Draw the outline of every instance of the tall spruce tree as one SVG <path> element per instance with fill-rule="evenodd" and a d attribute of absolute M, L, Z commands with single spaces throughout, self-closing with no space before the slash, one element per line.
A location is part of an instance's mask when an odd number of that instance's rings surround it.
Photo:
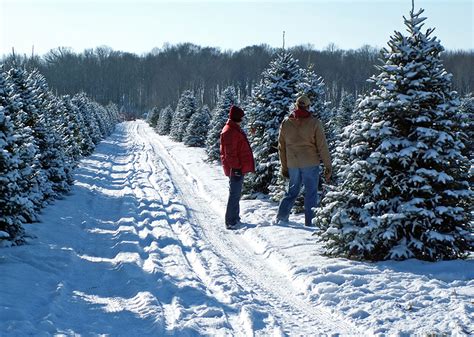
<path fill-rule="evenodd" d="M 408 18 L 404 18 L 408 32 L 406 36 L 397 31 L 387 44 L 391 48 L 382 50 L 383 65 L 379 66 L 380 73 L 372 78 L 376 88 L 362 100 L 358 106 L 360 119 L 346 128 L 336 152 L 335 165 L 340 183 L 323 199 L 323 207 L 317 210 L 315 222 L 319 228 L 320 241 L 325 242 L 328 254 L 373 260 L 416 258 L 431 261 L 464 257 L 473 249 L 472 235 L 473 194 L 467 181 L 469 161 L 461 152 L 463 145 L 458 133 L 459 125 L 456 116 L 459 110 L 459 100 L 451 88 L 451 75 L 447 74 L 439 57 L 443 49 L 436 37 L 432 37 L 433 29 L 427 29 L 424 34 L 421 29 L 426 18 L 421 17 L 423 10 L 415 12 L 413 8 Z"/>
<path fill-rule="evenodd" d="M 341 95 L 341 99 L 340 100 L 339 105 L 335 113 L 332 117 L 332 120 L 334 127 L 335 134 L 338 135 L 342 133 L 343 128 L 347 126 L 351 123 L 353 114 L 355 109 L 355 99 L 353 95 L 349 93 L 343 91 Z"/>
<path fill-rule="evenodd" d="M 97 125 L 99 129 L 100 134 L 99 139 L 101 140 L 109 135 L 109 129 L 107 125 L 106 118 L 106 110 L 103 106 L 96 102 L 91 100 L 89 104 L 89 106 L 91 110 L 95 120 L 97 121 Z"/>
<path fill-rule="evenodd" d="M 40 185 L 45 201 L 51 200 L 58 197 L 58 192 L 63 192 L 68 190 L 67 177 L 67 166 L 64 154 L 64 143 L 55 129 L 54 120 L 54 111 L 52 111 L 51 101 L 53 96 L 49 89 L 45 79 L 36 69 L 28 75 L 28 83 L 32 90 L 33 95 L 36 97 L 36 104 L 39 114 L 35 135 L 35 139 L 38 145 L 40 167 L 44 172 L 47 180 Z"/>
<path fill-rule="evenodd" d="M 14 139 L 15 135 L 12 123 L 9 116 L 6 115 L 6 109 L 0 105 L 0 247 L 4 245 L 2 241 L 7 240 L 13 243 L 17 243 L 22 241 L 24 232 L 21 219 L 22 211 L 22 203 L 20 199 L 21 191 L 19 185 L 18 163 L 19 159 L 15 154 L 15 143 Z"/>
<path fill-rule="evenodd" d="M 6 75 L 0 66 L 0 245 L 19 243 L 23 241 L 24 232 L 21 216 L 26 212 L 22 209 L 27 206 L 21 198 L 19 167 L 21 166 L 16 139 L 18 137 L 10 114 L 14 111 L 8 90 L 5 77 Z"/>
<path fill-rule="evenodd" d="M 155 128 L 157 125 L 158 121 L 160 117 L 160 111 L 158 107 L 153 107 L 155 108 L 152 108 L 148 115 L 147 120 L 148 124 L 153 128 Z"/>
<path fill-rule="evenodd" d="M 159 116 L 159 119 L 157 123 L 156 129 L 159 135 L 169 135 L 172 121 L 173 114 L 173 110 L 169 104 L 167 107 L 162 110 Z"/>
<path fill-rule="evenodd" d="M 84 93 L 82 92 L 73 96 L 71 101 L 76 107 L 80 115 L 84 126 L 85 126 L 83 134 L 86 133 L 89 135 L 95 147 L 95 144 L 99 143 L 102 138 L 101 131 L 99 127 L 99 123 L 97 119 L 97 116 L 91 104 L 92 103 L 91 99 Z M 86 153 L 88 156 L 92 151 L 90 153 Z"/>
<path fill-rule="evenodd" d="M 220 161 L 220 134 L 228 119 L 229 113 L 231 106 L 237 104 L 237 98 L 235 88 L 231 86 L 229 86 L 222 92 L 218 99 L 216 106 L 212 111 L 210 125 L 206 141 L 206 151 L 209 161 Z"/>
<path fill-rule="evenodd" d="M 188 146 L 195 147 L 204 147 L 205 145 L 207 133 L 209 128 L 210 116 L 210 110 L 206 104 L 202 109 L 193 114 L 191 118 L 188 126 L 186 129 L 186 133 L 183 139 L 184 144 Z"/>
<path fill-rule="evenodd" d="M 470 162 L 470 181 L 473 185 L 474 171 L 474 98 L 471 93 L 462 98 L 461 102 L 459 118 L 460 120 L 460 135 L 463 141 L 465 147 L 463 153 L 469 158 Z"/>
<path fill-rule="evenodd" d="M 191 90 L 185 90 L 181 95 L 177 105 L 176 111 L 173 119 L 170 131 L 170 136 L 173 140 L 181 142 L 182 141 L 186 131 L 186 128 L 189 122 L 191 117 L 197 110 L 196 98 Z"/>
<path fill-rule="evenodd" d="M 59 98 L 56 98 L 54 105 L 57 112 L 60 118 L 62 133 L 62 137 L 65 143 L 66 154 L 74 164 L 74 167 L 82 156 L 90 155 L 93 151 L 95 147 L 89 132 L 91 130 L 84 124 L 82 115 L 79 109 L 72 101 L 70 95 L 64 95 Z M 88 136 L 84 138 L 84 134 Z"/>
<path fill-rule="evenodd" d="M 114 131 L 116 124 L 120 121 L 119 110 L 117 104 L 111 102 L 106 106 L 107 116 L 108 133 L 109 135 Z"/>
<path fill-rule="evenodd" d="M 17 150 L 21 160 L 19 163 L 19 174 L 21 178 L 19 184 L 21 191 L 21 198 L 25 201 L 25 205 L 31 203 L 31 207 L 25 207 L 23 216 L 26 221 L 33 221 L 37 219 L 36 214 L 41 207 L 44 200 L 41 186 L 47 179 L 39 161 L 40 153 L 37 140 L 44 131 L 39 121 L 39 112 L 37 108 L 37 100 L 27 82 L 27 74 L 25 70 L 17 68 L 11 68 L 7 73 L 6 83 L 9 88 L 12 115 L 12 120 L 18 136 L 17 141 Z"/>
<path fill-rule="evenodd" d="M 262 74 L 262 80 L 253 93 L 250 105 L 249 123 L 253 131 L 250 135 L 250 142 L 254 153 L 256 165 L 256 171 L 254 177 L 246 187 L 255 192 L 267 193 L 271 190 L 271 186 L 277 186 L 282 184 L 278 182 L 279 176 L 280 166 L 278 154 L 278 136 L 280 124 L 292 108 L 299 90 L 298 86 L 302 79 L 302 73 L 296 61 L 289 52 L 283 50 L 277 54 L 276 58 L 272 61 L 269 66 Z"/>
<path fill-rule="evenodd" d="M 301 79 L 297 86 L 298 94 L 305 94 L 310 99 L 311 103 L 311 113 L 322 121 L 323 125 L 326 125 L 329 119 L 329 115 L 328 102 L 325 101 L 325 85 L 324 81 L 321 76 L 317 75 L 314 70 L 312 65 L 307 69 L 301 69 Z"/>
<path fill-rule="evenodd" d="M 73 157 L 68 155 L 68 145 L 69 129 L 70 125 L 66 121 L 66 117 L 63 113 L 65 111 L 63 103 L 58 104 L 61 100 L 52 93 L 48 88 L 47 82 L 45 85 L 41 87 L 45 90 L 41 95 L 46 98 L 47 105 L 45 108 L 46 123 L 50 125 L 53 130 L 52 135 L 56 144 L 55 148 L 61 153 L 57 154 L 53 153 L 52 158 L 50 177 L 53 183 L 53 190 L 59 193 L 63 193 L 69 191 L 74 180 L 73 175 L 73 170 L 76 164 Z M 41 74 L 41 80 L 45 79 Z"/>

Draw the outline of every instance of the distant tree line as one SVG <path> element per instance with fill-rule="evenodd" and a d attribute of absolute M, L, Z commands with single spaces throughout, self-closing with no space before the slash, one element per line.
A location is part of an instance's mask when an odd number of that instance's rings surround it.
<path fill-rule="evenodd" d="M 45 76 L 53 91 L 58 95 L 85 92 L 94 100 L 102 104 L 115 103 L 121 111 L 137 116 L 155 107 L 176 106 L 180 96 L 184 90 L 193 90 L 199 105 L 216 106 L 219 96 L 226 87 L 233 86 L 239 99 L 243 100 L 251 94 L 265 68 L 278 52 L 278 48 L 272 48 L 267 45 L 254 45 L 235 51 L 223 51 L 217 48 L 199 46 L 189 43 L 182 43 L 153 49 L 150 53 L 141 56 L 131 53 L 113 50 L 108 47 L 100 47 L 77 53 L 69 48 L 59 47 L 42 56 L 23 56 L 12 54 L 4 58 L 2 62 L 8 67 L 14 64 L 20 64 L 29 69 L 37 69 Z M 287 50 L 293 55 L 300 67 L 305 68 L 312 67 L 322 78 L 326 84 L 325 99 L 334 106 L 339 102 L 343 93 L 350 93 L 356 97 L 372 88 L 367 80 L 375 71 L 374 65 L 379 63 L 380 51 L 368 45 L 355 50 L 342 50 L 331 44 L 325 50 L 316 50 L 308 45 L 294 47 Z M 474 51 L 446 51 L 441 55 L 447 70 L 454 75 L 453 86 L 461 94 L 472 92 L 474 87 Z"/>
<path fill-rule="evenodd" d="M 29 72 L 20 67 L 14 67 L 5 72 L 0 64 L 0 247 L 23 243 L 25 239 L 23 224 L 35 221 L 40 210 L 50 202 L 68 191 L 73 181 L 73 170 L 82 157 L 90 155 L 99 141 L 111 133 L 119 119 L 119 112 L 116 104 L 110 104 L 105 107 L 94 101 L 82 92 L 72 96 L 66 95 L 56 96 L 49 88 L 44 76 L 36 70 Z"/>

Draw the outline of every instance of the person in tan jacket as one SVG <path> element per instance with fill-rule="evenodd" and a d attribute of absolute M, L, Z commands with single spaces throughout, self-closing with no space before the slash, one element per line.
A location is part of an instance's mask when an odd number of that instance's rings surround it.
<path fill-rule="evenodd" d="M 280 202 L 278 212 L 274 221 L 275 224 L 288 221 L 289 215 L 299 194 L 302 185 L 305 186 L 304 204 L 305 214 L 305 226 L 311 226 L 314 215 L 313 208 L 317 206 L 318 202 L 317 190 L 319 181 L 320 167 L 321 160 L 325 168 L 325 177 L 326 181 L 330 180 L 332 168 L 330 156 L 324 131 L 321 122 L 316 118 L 312 116 L 309 110 L 311 104 L 309 98 L 305 95 L 300 95 L 296 101 L 296 108 L 290 116 L 284 119 L 280 127 L 278 145 L 279 155 L 281 163 L 281 173 L 284 177 L 289 178 L 289 182 L 287 191 L 284 197 Z"/>

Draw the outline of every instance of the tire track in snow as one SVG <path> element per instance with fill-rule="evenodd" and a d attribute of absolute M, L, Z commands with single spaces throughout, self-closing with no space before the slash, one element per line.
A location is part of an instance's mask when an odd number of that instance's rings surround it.
<path fill-rule="evenodd" d="M 161 249 L 169 258 L 161 258 L 159 262 L 162 266 L 165 273 L 172 278 L 193 286 L 205 285 L 204 281 L 200 279 L 200 274 L 195 272 L 188 258 L 189 254 L 198 249 L 192 234 L 193 230 L 188 221 L 185 206 L 176 198 L 177 194 L 175 187 L 172 183 L 167 171 L 160 161 L 153 157 L 149 142 L 136 137 L 135 146 L 140 149 L 140 156 L 135 164 L 137 176 L 140 181 L 141 193 L 140 203 L 158 203 L 165 215 L 161 218 L 164 220 L 163 226 L 169 233 L 164 237 L 169 239 L 164 241 L 162 235 L 155 235 L 155 242 L 163 242 Z M 177 326 L 179 321 L 183 321 L 183 313 L 189 312 L 190 316 L 199 316 L 195 319 L 200 320 L 200 325 L 205 326 L 211 324 L 225 315 L 223 308 L 212 306 L 210 302 L 200 307 L 190 310 L 181 306 L 182 299 L 178 293 L 171 304 L 164 305 L 167 330 L 172 332 Z M 137 132 L 135 123 L 127 125 L 128 131 L 135 136 Z M 155 218 L 156 214 L 148 214 L 142 222 Z M 227 322 L 227 327 L 231 327 Z"/>
<path fill-rule="evenodd" d="M 177 251 L 175 255 L 182 255 L 184 259 L 182 264 L 187 266 L 186 274 L 194 274 L 201 283 L 207 287 L 209 292 L 218 300 L 223 303 L 232 303 L 231 296 L 243 292 L 239 285 L 222 271 L 222 265 L 216 265 L 217 257 L 208 256 L 210 252 L 206 247 L 202 247 L 202 243 L 198 241 L 194 230 L 188 220 L 188 215 L 186 207 L 180 204 L 177 198 L 179 194 L 171 179 L 168 169 L 155 154 L 148 140 L 138 137 L 141 144 L 147 144 L 144 147 L 146 165 L 149 173 L 147 177 L 148 182 L 161 197 L 167 201 L 162 204 L 166 207 L 168 226 L 172 233 L 170 236 L 178 238 L 183 247 L 188 248 L 189 252 Z M 241 324 L 237 324 L 231 323 L 233 334 L 240 335 L 245 335 L 245 330 L 241 328 Z M 213 274 L 215 277 L 211 280 L 209 270 L 219 270 L 220 275 Z M 233 318 L 231 313 L 227 312 L 227 319 L 234 322 L 238 318 Z M 212 310 L 206 314 L 211 316 L 219 314 Z M 271 326 L 268 332 L 272 334 L 276 327 Z M 169 320 L 168 325 L 174 325 L 172 316 Z M 170 309 L 168 316 L 172 315 L 173 309 Z M 163 183 L 165 183 L 165 191 L 163 191 Z M 160 181 L 156 179 L 159 175 Z M 136 131 L 134 127 L 131 131 Z"/>
<path fill-rule="evenodd" d="M 297 291 L 291 287 L 286 276 L 277 272 L 267 265 L 268 261 L 263 259 L 254 253 L 252 248 L 240 237 L 224 230 L 222 214 L 217 214 L 206 199 L 201 194 L 198 182 L 187 172 L 185 168 L 174 160 L 157 140 L 153 131 L 144 123 L 139 123 L 136 136 L 145 142 L 149 142 L 156 161 L 161 161 L 167 169 L 181 198 L 185 201 L 189 213 L 194 221 L 200 225 L 196 230 L 201 239 L 208 243 L 215 255 L 220 257 L 223 262 L 239 281 L 245 289 L 250 290 L 259 300 L 268 304 L 266 309 L 274 315 L 282 324 L 286 333 L 291 334 L 337 333 L 352 334 L 357 330 L 353 324 L 340 319 L 329 312 L 316 307 L 303 298 L 297 295 Z M 242 318 L 246 315 L 243 310 Z"/>

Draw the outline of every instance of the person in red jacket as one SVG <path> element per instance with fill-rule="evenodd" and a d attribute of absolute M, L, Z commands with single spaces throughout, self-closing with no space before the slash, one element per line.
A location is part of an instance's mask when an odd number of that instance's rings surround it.
<path fill-rule="evenodd" d="M 235 229 L 240 220 L 240 201 L 242 188 L 245 174 L 251 172 L 255 171 L 254 157 L 246 135 L 240 127 L 241 122 L 245 112 L 240 108 L 236 106 L 231 106 L 229 113 L 229 118 L 220 135 L 220 155 L 225 175 L 229 177 L 229 193 L 225 216 L 225 225 L 227 229 Z"/>

